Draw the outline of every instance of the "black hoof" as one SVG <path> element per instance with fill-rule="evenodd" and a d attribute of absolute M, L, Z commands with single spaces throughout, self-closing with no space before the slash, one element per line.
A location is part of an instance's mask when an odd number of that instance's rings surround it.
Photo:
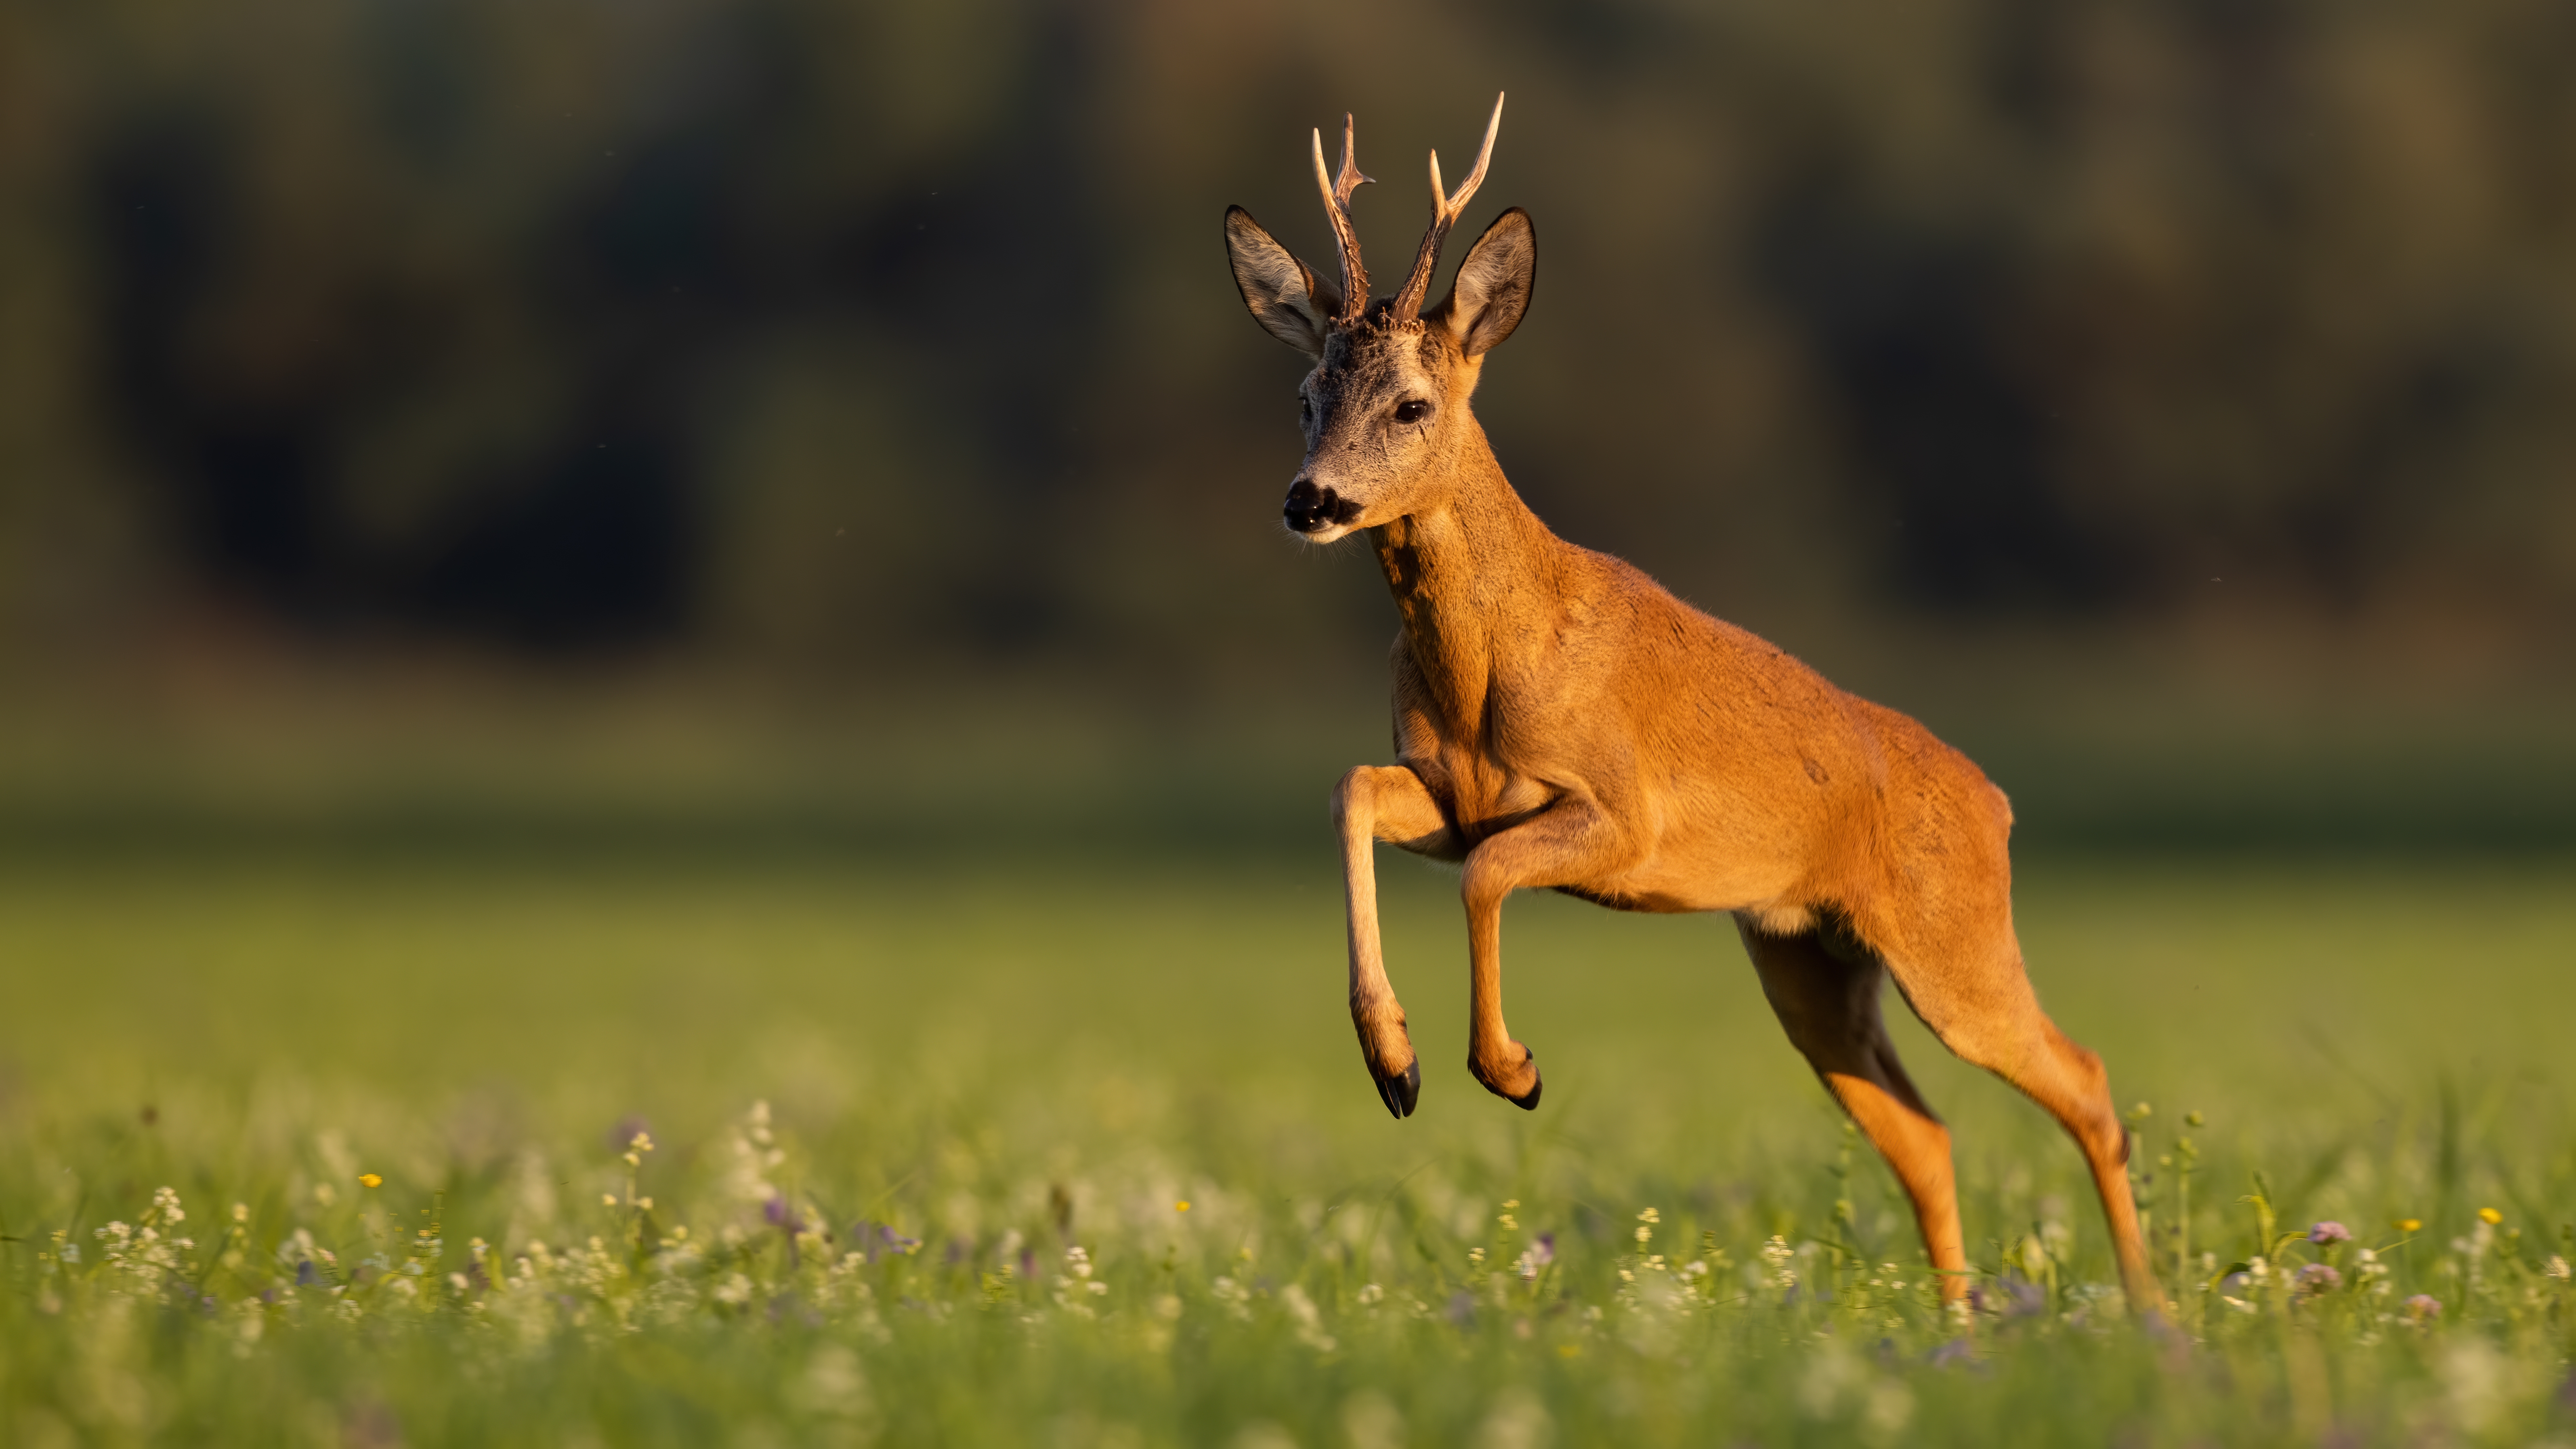
<path fill-rule="evenodd" d="M 1418 1057 L 1403 1073 L 1395 1076 L 1377 1076 L 1375 1080 L 1381 1098 L 1392 1115 L 1399 1120 L 1411 1116 L 1418 1102 L 1421 1076 Z"/>
<path fill-rule="evenodd" d="M 1526 1095 L 1519 1097 L 1508 1097 L 1504 1099 L 1525 1111 L 1535 1110 L 1540 1102 L 1544 1082 L 1538 1075 L 1533 1062 L 1533 1083 Z"/>

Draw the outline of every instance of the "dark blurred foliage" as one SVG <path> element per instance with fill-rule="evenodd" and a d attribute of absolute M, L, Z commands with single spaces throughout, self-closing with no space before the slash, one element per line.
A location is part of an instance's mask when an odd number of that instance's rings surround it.
<path fill-rule="evenodd" d="M 1329 257 L 1306 166 L 1307 129 L 1358 112 L 1364 233 L 1390 274 L 1419 234 L 1426 146 L 1462 160 L 1496 88 L 1511 92 L 1494 174 L 1464 227 L 1526 204 L 1543 237 L 1537 309 L 1491 369 L 1479 407 L 1517 484 L 1566 535 L 1629 555 L 1694 599 L 1757 625 L 1793 615 L 2154 620 L 2205 611 L 2213 587 L 2259 612 L 2424 621 L 2534 645 L 2576 620 L 2576 9 L 2559 0 L 2089 0 L 1268 6 L 972 0 L 897 6 L 795 0 L 17 1 L 0 14 L 0 614 L 20 653 L 111 651 L 208 610 L 296 640 L 446 639 L 525 653 L 682 646 L 800 674 L 1055 658 L 1212 677 L 1389 628 L 1356 569 L 1323 583 L 1274 526 L 1296 450 L 1291 389 L 1302 364 L 1241 316 L 1217 237 L 1222 207 L 1240 200 L 1313 258 Z"/>

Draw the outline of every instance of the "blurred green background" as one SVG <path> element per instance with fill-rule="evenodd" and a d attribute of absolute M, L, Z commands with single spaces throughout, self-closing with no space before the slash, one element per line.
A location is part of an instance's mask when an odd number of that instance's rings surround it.
<path fill-rule="evenodd" d="M 861 892 L 843 927 L 928 932 L 1078 891 L 1081 910 L 1235 911 L 1260 969 L 1209 961 L 1200 1021 L 1308 1000 L 1338 1070 L 1338 946 L 1324 792 L 1342 768 L 1387 757 L 1383 652 L 1394 621 L 1364 552 L 1307 550 L 1279 530 L 1300 361 L 1244 318 L 1218 244 L 1222 208 L 1241 201 L 1313 258 L 1327 242 L 1305 161 L 1308 129 L 1357 112 L 1363 235 L 1386 258 L 1419 235 L 1424 149 L 1462 156 L 1497 88 L 1512 96 L 1492 175 L 1465 226 L 1523 204 L 1544 236 L 1541 291 L 1478 402 L 1514 484 L 1567 537 L 1614 552 L 1966 747 L 2015 798 L 2026 877 L 2082 883 L 2106 920 L 2259 878 L 2273 901 L 2396 898 L 2435 921 L 2561 898 L 2576 798 L 2576 13 L 2546 0 L 2398 0 L 2371 6 L 2116 3 L 1275 5 L 354 0 L 346 5 L 30 0 L 0 13 L 0 873 L 23 900 L 6 969 L 227 1021 L 204 959 L 141 945 L 92 977 L 34 900 L 156 900 L 162 942 L 251 926 L 190 925 L 189 893 L 231 880 L 280 919 L 391 933 L 464 877 L 581 905 L 575 938 L 771 879 Z M 351 946 L 349 991 L 427 990 L 446 967 Z M 989 992 L 1062 990 L 1059 966 L 996 949 Z M 457 941 L 463 955 L 541 994 L 544 963 Z M 1434 1024 L 1455 984 L 1423 965 L 1399 979 Z M 1423 949 L 1453 969 L 1450 908 L 1425 906 Z M 34 1029 L 11 1048 L 30 1077 L 65 1061 Z M 1732 964 L 1722 923 L 1696 922 L 1690 950 Z"/>
<path fill-rule="evenodd" d="M 1544 233 L 1544 287 L 1479 403 L 1514 482 L 1566 536 L 1613 551 L 1967 746 L 2019 802 L 2024 844 L 2530 849 L 2576 838 L 2576 91 L 2576 20 L 2545 0 L 2331 6 L 2017 3 L 1385 6 L 712 3 L 39 3 L 0 14 L 0 829 L 20 845 L 303 834 L 877 840 L 1312 835 L 1331 772 L 1383 754 L 1382 650 L 1392 619 L 1359 552 L 1312 556 L 1279 533 L 1298 361 L 1242 317 L 1217 240 L 1230 201 L 1321 255 L 1306 133 L 1358 112 L 1364 236 L 1385 256 L 1418 234 L 1423 150 L 1465 148 L 1495 89 L 1514 98 L 1477 216 L 1524 204 Z"/>

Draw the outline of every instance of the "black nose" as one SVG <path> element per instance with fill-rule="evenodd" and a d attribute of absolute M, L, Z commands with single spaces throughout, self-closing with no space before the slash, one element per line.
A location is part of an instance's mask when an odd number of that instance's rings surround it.
<path fill-rule="evenodd" d="M 1325 527 L 1334 497 L 1330 490 L 1321 489 L 1308 478 L 1298 478 L 1292 484 L 1283 507 L 1283 516 L 1287 526 L 1297 533 L 1313 533 Z"/>
<path fill-rule="evenodd" d="M 1309 479 L 1299 478 L 1293 482 L 1282 511 L 1287 527 L 1301 534 L 1311 534 L 1334 524 L 1353 522 L 1363 510 L 1356 504 L 1340 498 L 1336 491 L 1328 487 L 1320 488 Z"/>

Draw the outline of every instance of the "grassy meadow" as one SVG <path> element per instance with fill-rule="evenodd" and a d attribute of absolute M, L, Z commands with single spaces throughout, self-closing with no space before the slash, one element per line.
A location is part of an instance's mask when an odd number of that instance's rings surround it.
<path fill-rule="evenodd" d="M 2568 1235 L 2576 1214 L 2576 901 L 2566 860 L 2036 857 L 2021 864 L 2020 927 L 2045 1001 L 2139 1107 L 2135 1174 L 2176 1319 L 2142 1328 L 2125 1315 L 2077 1153 L 2008 1089 L 1951 1061 L 1906 1017 L 1906 1059 L 1956 1132 L 1978 1307 L 1941 1311 L 1895 1188 L 1785 1045 L 1723 919 L 1622 917 L 1554 896 L 1517 897 L 1506 913 L 1506 1009 L 1548 1074 L 1545 1106 L 1525 1116 L 1464 1073 L 1464 950 L 1451 876 L 1386 852 L 1389 959 L 1426 1063 L 1422 1111 L 1391 1122 L 1363 1074 L 1344 1013 L 1338 884 L 1321 821 L 1311 846 L 641 854 L 571 850 L 17 850 L 0 878 L 0 1440 L 13 1444 L 963 1444 L 1300 1446 L 1685 1444 L 2576 1444 Z"/>

